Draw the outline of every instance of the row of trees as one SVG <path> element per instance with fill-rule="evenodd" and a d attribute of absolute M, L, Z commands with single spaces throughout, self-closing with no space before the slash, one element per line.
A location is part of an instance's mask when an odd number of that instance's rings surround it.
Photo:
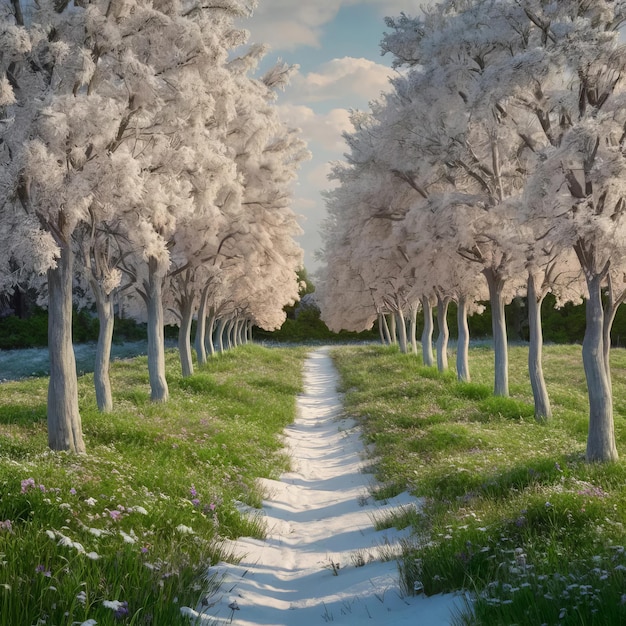
<path fill-rule="evenodd" d="M 290 206 L 290 187 L 300 163 L 309 156 L 298 132 L 283 125 L 274 106 L 275 92 L 286 85 L 292 68 L 279 63 L 260 79 L 251 77 L 266 50 L 254 45 L 239 57 L 233 52 L 246 42 L 247 32 L 235 27 L 235 20 L 250 14 L 256 2 L 231 0 L 208 4 L 199 0 L 1 0 L 0 11 L 0 290 L 22 283 L 36 285 L 49 312 L 50 383 L 48 397 L 49 447 L 84 452 L 71 332 L 73 302 L 79 295 L 95 302 L 100 324 L 95 374 L 98 408 L 110 411 L 112 399 L 108 372 L 115 300 L 123 295 L 126 311 L 147 320 L 151 399 L 161 402 L 169 398 L 165 374 L 163 324 L 174 319 L 180 327 L 179 344 L 183 375 L 192 374 L 190 331 L 193 316 L 198 311 L 197 351 L 201 364 L 206 358 L 207 339 L 218 320 L 231 338 L 243 337 L 252 323 L 268 329 L 279 327 L 284 318 L 283 306 L 297 300 L 302 251 L 293 238 L 301 232 Z"/>
<path fill-rule="evenodd" d="M 504 305 L 515 295 L 527 296 L 530 328 L 529 368 L 537 418 L 548 418 L 551 411 L 541 366 L 542 339 L 540 306 L 548 291 L 561 303 L 586 298 L 586 329 L 582 353 L 591 408 L 586 457 L 592 462 L 616 459 L 609 359 L 611 326 L 618 307 L 626 297 L 626 152 L 626 53 L 618 32 L 626 17 L 624 0 L 549 0 L 444 0 L 418 17 L 389 18 L 381 50 L 393 55 L 398 74 L 391 82 L 391 90 L 371 105 L 371 111 L 352 114 L 353 131 L 345 136 L 349 149 L 345 162 L 335 164 L 332 176 L 339 185 L 327 195 L 328 216 L 324 226 L 324 277 L 319 289 L 323 318 L 331 328 L 365 329 L 381 314 L 393 312 L 403 348 L 415 343 L 414 321 L 417 308 L 423 307 L 425 322 L 422 343 L 424 362 L 432 365 L 432 306 L 437 306 L 440 330 L 437 353 L 438 367 L 446 368 L 447 306 L 452 299 L 458 304 L 459 336 L 456 371 L 461 380 L 469 380 L 467 316 L 484 299 L 491 305 L 495 362 L 494 393 L 508 396 L 508 361 Z M 409 338 L 405 334 L 405 316 L 411 320 Z"/>

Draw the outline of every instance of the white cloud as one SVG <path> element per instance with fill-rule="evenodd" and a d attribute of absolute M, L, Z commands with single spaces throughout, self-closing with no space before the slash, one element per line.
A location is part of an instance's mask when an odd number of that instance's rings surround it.
<path fill-rule="evenodd" d="M 378 9 L 378 13 L 381 17 L 388 16 L 396 16 L 403 12 L 409 15 L 416 15 L 420 14 L 422 9 L 429 5 L 433 4 L 432 0 L 386 0 L 383 2 L 380 0 L 352 0 L 345 4 L 358 4 L 363 3 L 371 5 Z"/>
<path fill-rule="evenodd" d="M 262 0 L 254 14 L 253 22 L 254 26 L 253 38 L 255 42 L 271 41 L 274 50 L 292 50 L 301 46 L 319 47 L 323 26 L 332 21 L 340 8 L 342 2 L 328 2 L 328 0 L 310 0 L 300 3 L 293 0 Z"/>
<path fill-rule="evenodd" d="M 429 0 L 310 0 L 301 3 L 295 0 L 261 0 L 253 18 L 253 42 L 272 42 L 273 49 L 292 51 L 301 46 L 319 47 L 323 27 L 334 19 L 341 8 L 362 5 L 372 5 L 381 17 L 398 15 L 403 11 L 414 16 L 423 7 L 430 3 Z"/>
<path fill-rule="evenodd" d="M 336 155 L 330 158 L 337 158 L 346 148 L 342 135 L 343 131 L 348 131 L 352 128 L 347 110 L 338 108 L 325 113 L 316 113 L 312 108 L 302 105 L 284 104 L 279 107 L 280 118 L 289 126 L 302 129 L 302 135 L 309 145 L 309 149 L 315 154 L 320 148 Z"/>
<path fill-rule="evenodd" d="M 361 100 L 366 103 L 379 96 L 381 92 L 389 89 L 389 78 L 393 71 L 388 67 L 364 58 L 343 57 L 334 59 L 320 66 L 317 71 L 306 74 L 298 74 L 294 77 L 289 93 L 291 99 L 312 102 L 318 102 L 330 100 L 357 101 Z M 355 101 L 354 109 L 358 107 Z"/>

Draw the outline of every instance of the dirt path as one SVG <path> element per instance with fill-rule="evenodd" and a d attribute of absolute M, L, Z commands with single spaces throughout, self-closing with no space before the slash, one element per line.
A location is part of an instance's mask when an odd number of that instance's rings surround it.
<path fill-rule="evenodd" d="M 282 476 L 280 481 L 262 481 L 268 497 L 262 508 L 269 532 L 266 540 L 242 539 L 233 544 L 237 553 L 245 555 L 239 566 L 219 565 L 217 569 L 224 579 L 220 592 L 211 601 L 212 606 L 204 610 L 202 623 L 243 625 L 308 626 L 332 622 L 336 624 L 421 624 L 435 626 L 450 623 L 450 608 L 460 601 L 452 596 L 406 598 L 400 590 L 396 562 L 383 560 L 384 556 L 397 549 L 403 534 L 395 530 L 375 531 L 372 517 L 380 518 L 386 509 L 407 505 L 418 506 L 418 502 L 405 493 L 382 506 L 368 496 L 373 477 L 363 472 L 362 444 L 354 421 L 342 417 L 341 398 L 336 391 L 337 373 L 328 354 L 328 348 L 320 348 L 311 353 L 305 365 L 304 392 L 298 399 L 298 418 L 285 432 L 287 447 L 293 460 L 293 471 Z"/>

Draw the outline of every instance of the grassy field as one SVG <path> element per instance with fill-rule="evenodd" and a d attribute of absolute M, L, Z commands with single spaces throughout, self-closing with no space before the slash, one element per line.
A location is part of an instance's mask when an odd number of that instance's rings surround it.
<path fill-rule="evenodd" d="M 383 499 L 406 489 L 423 498 L 424 508 L 400 511 L 388 524 L 414 525 L 415 537 L 406 543 L 401 570 L 406 591 L 423 589 L 427 594 L 460 589 L 470 590 L 467 615 L 459 617 L 458 623 L 487 625 L 594 624 L 626 624 L 626 461 L 605 465 L 588 465 L 584 460 L 588 420 L 585 383 L 579 346 L 548 346 L 545 355 L 545 374 L 555 416 L 547 425 L 534 421 L 531 389 L 526 370 L 527 348 L 510 348 L 511 397 L 492 397 L 493 353 L 486 347 L 471 350 L 472 383 L 458 383 L 451 372 L 442 374 L 431 368 L 424 368 L 415 356 L 403 355 L 393 349 L 374 346 L 336 350 L 333 356 L 341 374 L 347 412 L 361 420 L 372 455 L 371 463 L 380 483 L 376 494 Z M 626 350 L 615 350 L 612 359 L 617 446 L 623 460 L 626 455 Z"/>
<path fill-rule="evenodd" d="M 276 477 L 289 466 L 278 436 L 295 415 L 295 397 L 301 389 L 301 366 L 308 349 L 247 346 L 219 356 L 190 378 L 181 379 L 175 351 L 166 353 L 171 401 L 164 405 L 150 403 L 146 357 L 113 363 L 114 413 L 97 413 L 91 374 L 80 378 L 80 403 L 88 455 L 80 456 L 47 451 L 45 377 L 0 385 L 0 626 L 141 624 L 164 625 L 189 624 L 179 609 L 196 606 L 216 590 L 209 565 L 229 556 L 222 539 L 244 535 L 262 537 L 265 530 L 257 517 L 239 513 L 247 507 L 259 507 L 262 497 L 255 483 L 256 477 Z M 408 507 L 375 522 L 378 527 L 412 525 L 415 533 L 405 544 L 400 569 L 405 591 L 439 592 L 463 589 L 469 592 L 466 614 L 458 616 L 458 624 L 568 624 L 610 625 L 626 623 L 626 462 L 591 466 L 584 462 L 587 421 L 586 393 L 579 346 L 548 346 L 544 366 L 555 417 L 545 425 L 535 422 L 524 347 L 510 348 L 511 398 L 492 397 L 492 350 L 475 346 L 470 353 L 473 382 L 458 384 L 453 374 L 423 367 L 417 357 L 376 345 L 335 348 L 332 355 L 339 369 L 346 411 L 360 420 L 379 484 L 372 491 L 382 500 L 407 489 L 423 499 L 423 508 Z M 615 350 L 612 357 L 617 443 L 621 457 L 626 459 L 626 350 Z"/>
<path fill-rule="evenodd" d="M 211 589 L 209 565 L 230 556 L 223 551 L 223 538 L 245 535 L 261 537 L 265 530 L 257 518 L 240 514 L 244 506 L 259 507 L 262 496 L 254 482 L 257 476 L 277 477 L 290 463 L 282 451 L 279 434 L 295 417 L 295 397 L 301 389 L 301 365 L 306 353 L 302 348 L 271 350 L 249 345 L 211 360 L 208 366 L 189 378 L 181 379 L 175 351 L 167 352 L 167 370 L 172 400 L 163 405 L 150 402 L 146 359 L 141 357 L 112 364 L 115 412 L 105 415 L 97 413 L 91 374 L 80 378 L 80 404 L 88 455 L 80 456 L 47 451 L 45 377 L 0 384 L 0 625 L 7 626 L 90 624 L 144 624 L 161 625 L 190 624 L 180 611 L 182 606 L 196 607 Z"/>

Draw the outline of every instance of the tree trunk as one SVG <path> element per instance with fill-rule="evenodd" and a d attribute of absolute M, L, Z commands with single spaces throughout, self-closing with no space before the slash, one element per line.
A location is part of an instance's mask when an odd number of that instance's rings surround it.
<path fill-rule="evenodd" d="M 71 246 L 62 246 L 56 269 L 47 270 L 49 296 L 48 313 L 48 346 L 50 358 L 50 373 L 47 406 L 48 442 L 50 449 L 58 451 L 66 450 L 83 454 L 86 450 L 82 432 L 82 427 L 78 404 L 77 374 L 72 341 L 72 303 L 73 255 Z"/>
<path fill-rule="evenodd" d="M 529 345 L 528 364 L 530 380 L 533 394 L 535 410 L 535 418 L 540 421 L 550 418 L 552 414 L 550 403 L 543 374 L 542 359 L 543 338 L 542 333 L 541 308 L 544 297 L 537 294 L 535 279 L 533 275 L 529 272 L 527 286 L 528 315 L 529 327 Z"/>
<path fill-rule="evenodd" d="M 215 329 L 216 315 L 215 309 L 211 308 L 208 318 L 208 321 L 206 331 L 206 342 L 210 356 L 214 357 L 216 352 L 213 339 Z"/>
<path fill-rule="evenodd" d="M 193 316 L 194 300 L 193 296 L 183 296 L 181 299 L 181 318 L 178 337 L 178 344 L 181 367 L 183 377 L 189 377 L 194 373 L 190 338 Z"/>
<path fill-rule="evenodd" d="M 397 332 L 396 317 L 392 312 L 389 317 L 389 322 L 390 342 L 392 345 L 396 345 L 398 340 L 397 336 Z"/>
<path fill-rule="evenodd" d="M 486 268 L 483 272 L 486 278 L 489 290 L 492 318 L 492 328 L 494 352 L 494 395 L 508 397 L 509 393 L 508 374 L 508 350 L 503 293 L 504 281 L 499 275 L 490 268 Z"/>
<path fill-rule="evenodd" d="M 403 312 L 400 308 L 395 312 L 396 321 L 396 325 L 398 332 L 398 336 L 400 351 L 405 355 L 408 351 L 408 345 L 406 327 L 406 323 Z"/>
<path fill-rule="evenodd" d="M 233 344 L 233 337 L 234 319 L 232 318 L 227 322 L 225 331 L 226 345 L 228 350 L 230 350 L 234 347 Z"/>
<path fill-rule="evenodd" d="M 434 359 L 432 342 L 433 330 L 433 313 L 429 298 L 425 296 L 421 298 L 424 317 L 424 326 L 421 339 L 422 341 L 422 348 L 423 364 L 428 367 L 432 367 L 434 364 Z"/>
<path fill-rule="evenodd" d="M 206 346 L 206 324 L 208 297 L 208 286 L 202 290 L 197 317 L 196 331 L 194 339 L 194 347 L 196 352 L 198 364 L 200 366 L 205 366 L 207 361 Z"/>
<path fill-rule="evenodd" d="M 224 352 L 224 334 L 225 322 L 224 318 L 219 318 L 217 325 L 216 334 L 219 354 Z"/>
<path fill-rule="evenodd" d="M 109 370 L 110 370 L 110 359 L 114 325 L 114 314 L 113 293 L 107 295 L 96 281 L 91 281 L 92 290 L 95 298 L 99 322 L 99 332 L 96 350 L 94 370 L 94 384 L 98 409 L 102 412 L 110 412 L 113 407 L 112 394 Z"/>
<path fill-rule="evenodd" d="M 169 394 L 165 373 L 164 324 L 162 300 L 162 277 L 157 274 L 157 261 L 152 256 L 148 262 L 148 280 L 145 286 L 146 293 L 148 350 L 148 367 L 152 402 L 163 402 L 167 401 Z"/>
<path fill-rule="evenodd" d="M 391 335 L 389 327 L 386 316 L 382 312 L 379 316 L 379 321 L 382 325 L 382 330 L 384 337 L 383 343 L 387 345 L 391 345 L 392 341 L 391 339 Z"/>
<path fill-rule="evenodd" d="M 438 327 L 437 350 L 437 364 L 439 372 L 445 372 L 448 368 L 448 349 L 449 331 L 447 319 L 447 315 L 450 299 L 447 297 L 442 297 L 437 295 L 437 317 Z"/>
<path fill-rule="evenodd" d="M 410 306 L 410 327 L 409 334 L 412 354 L 418 354 L 417 341 L 416 335 L 417 333 L 417 315 L 420 303 L 416 302 Z"/>
<path fill-rule="evenodd" d="M 609 380 L 609 373 L 606 368 L 604 353 L 604 316 L 601 287 L 603 277 L 595 275 L 587 278 L 587 283 L 589 294 L 586 304 L 586 326 L 582 350 L 583 363 L 587 384 L 590 410 L 586 457 L 588 462 L 604 462 L 617 460 L 618 456 L 615 441 L 613 417 L 612 395 Z"/>
<path fill-rule="evenodd" d="M 457 348 L 456 363 L 457 377 L 459 381 L 470 382 L 469 361 L 469 332 L 467 316 L 467 301 L 465 297 L 460 297 L 458 302 L 457 315 L 458 339 Z"/>
<path fill-rule="evenodd" d="M 232 340 L 233 347 L 237 347 L 241 345 L 241 337 L 240 333 L 241 327 L 241 318 L 236 318 L 233 323 L 232 327 L 232 331 L 233 341 Z"/>

